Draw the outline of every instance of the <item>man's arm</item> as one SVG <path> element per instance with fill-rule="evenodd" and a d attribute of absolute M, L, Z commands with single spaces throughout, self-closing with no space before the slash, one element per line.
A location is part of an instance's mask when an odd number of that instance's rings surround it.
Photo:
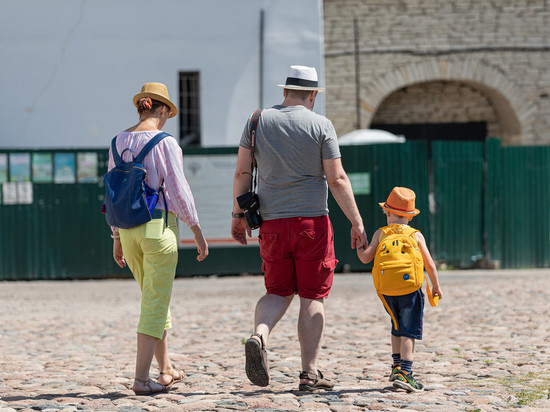
<path fill-rule="evenodd" d="M 352 225 L 351 234 L 351 248 L 357 247 L 366 248 L 368 243 L 364 228 L 362 219 L 357 207 L 350 182 L 343 168 L 340 157 L 335 159 L 323 159 L 323 166 L 329 188 L 333 196 L 344 213 Z"/>
<path fill-rule="evenodd" d="M 239 147 L 237 163 L 233 185 L 233 213 L 243 213 L 236 200 L 237 197 L 249 191 L 252 176 L 251 173 L 251 150 L 243 147 Z M 251 231 L 248 227 L 244 218 L 232 218 L 231 232 L 232 238 L 236 240 L 243 245 L 247 245 L 246 233 L 250 238 L 252 234 Z"/>

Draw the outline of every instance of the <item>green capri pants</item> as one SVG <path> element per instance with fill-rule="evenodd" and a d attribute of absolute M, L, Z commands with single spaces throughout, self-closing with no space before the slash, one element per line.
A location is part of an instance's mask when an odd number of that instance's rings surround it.
<path fill-rule="evenodd" d="M 165 212 L 156 209 L 152 220 L 135 228 L 119 230 L 122 248 L 125 260 L 141 290 L 141 312 L 137 332 L 162 339 L 165 330 L 172 328 L 169 306 L 178 258 L 178 243 L 177 221 L 174 213 L 168 212 L 168 226 L 166 227 L 164 216 Z"/>

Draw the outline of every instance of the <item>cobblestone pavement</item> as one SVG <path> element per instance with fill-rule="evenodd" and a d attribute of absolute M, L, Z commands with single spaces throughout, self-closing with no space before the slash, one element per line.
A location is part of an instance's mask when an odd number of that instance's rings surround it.
<path fill-rule="evenodd" d="M 326 303 L 327 314 L 325 338 L 319 366 L 326 376 L 337 381 L 334 391 L 311 394 L 297 391 L 300 362 L 296 330 L 298 302 L 297 298 L 272 334 L 268 351 L 271 380 L 270 387 L 262 388 L 250 384 L 244 372 L 244 341 L 251 333 L 254 305 L 263 292 L 263 280 L 260 276 L 176 279 L 172 307 L 174 326 L 169 342 L 175 365 L 186 370 L 187 377 L 174 391 L 153 397 L 137 397 L 128 389 L 132 383 L 135 354 L 135 331 L 139 308 L 139 290 L 134 280 L 0 282 L 0 411 L 68 411 L 95 410 L 132 412 L 157 410 L 354 411 L 362 410 L 481 411 L 509 410 L 517 407 L 550 410 L 550 320 L 550 270 L 499 270 L 494 271 L 447 271 L 440 274 L 445 297 L 437 308 L 425 307 L 424 340 L 417 343 L 414 371 L 427 388 L 423 393 L 411 394 L 393 388 L 388 380 L 390 357 L 389 319 L 373 289 L 370 274 L 337 274 L 332 292 Z"/>

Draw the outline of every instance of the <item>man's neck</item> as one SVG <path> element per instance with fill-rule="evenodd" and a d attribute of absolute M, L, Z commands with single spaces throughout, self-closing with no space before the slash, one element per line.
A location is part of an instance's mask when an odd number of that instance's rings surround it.
<path fill-rule="evenodd" d="M 304 102 L 303 100 L 294 98 L 285 98 L 285 99 L 281 105 L 286 107 L 293 106 L 301 106 L 306 108 L 310 110 L 312 110 L 312 107 L 308 107 L 308 102 Z"/>

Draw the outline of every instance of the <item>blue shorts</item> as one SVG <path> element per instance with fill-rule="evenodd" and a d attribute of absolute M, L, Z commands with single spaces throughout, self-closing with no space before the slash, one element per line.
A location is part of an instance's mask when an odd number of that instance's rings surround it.
<path fill-rule="evenodd" d="M 424 296 L 421 288 L 416 291 L 407 295 L 397 296 L 391 296 L 383 295 L 394 316 L 398 325 L 398 329 L 396 330 L 392 320 L 392 329 L 391 334 L 394 336 L 400 336 L 421 340 L 422 338 Z"/>

